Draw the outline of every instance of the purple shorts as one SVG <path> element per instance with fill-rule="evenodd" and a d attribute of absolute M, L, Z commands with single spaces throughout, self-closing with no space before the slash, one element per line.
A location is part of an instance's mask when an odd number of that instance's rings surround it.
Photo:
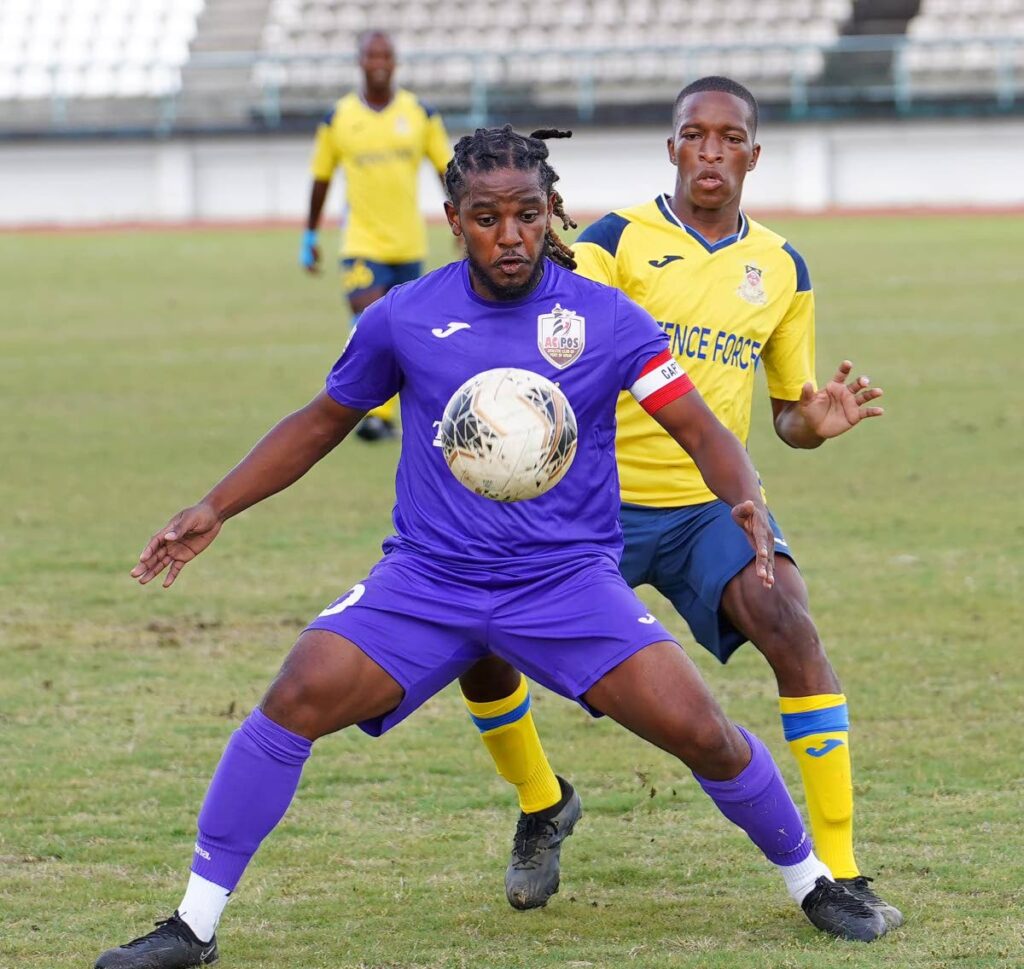
<path fill-rule="evenodd" d="M 673 638 L 625 583 L 612 559 L 597 555 L 532 567 L 529 577 L 502 572 L 456 568 L 400 549 L 389 554 L 374 567 L 367 578 L 336 599 L 306 628 L 327 630 L 351 641 L 404 687 L 402 702 L 385 716 L 358 724 L 366 732 L 376 737 L 396 725 L 480 659 L 492 653 L 505 659 L 529 678 L 567 698 L 577 700 L 606 673 L 646 646 Z"/>

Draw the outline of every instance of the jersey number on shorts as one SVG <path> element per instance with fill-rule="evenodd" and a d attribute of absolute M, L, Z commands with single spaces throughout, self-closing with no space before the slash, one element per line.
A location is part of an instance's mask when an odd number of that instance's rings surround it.
<path fill-rule="evenodd" d="M 335 615 L 340 613 L 350 606 L 358 602 L 365 592 L 365 585 L 359 582 L 344 596 L 338 599 L 318 615 L 321 617 Z"/>

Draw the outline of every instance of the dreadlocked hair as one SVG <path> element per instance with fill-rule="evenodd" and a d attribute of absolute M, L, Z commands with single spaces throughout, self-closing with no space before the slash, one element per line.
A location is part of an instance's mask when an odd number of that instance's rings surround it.
<path fill-rule="evenodd" d="M 560 177 L 547 161 L 549 153 L 545 140 L 571 137 L 573 132 L 556 129 L 539 129 L 526 136 L 516 133 L 510 124 L 497 128 L 477 128 L 472 135 L 462 136 L 455 146 L 453 157 L 447 167 L 444 178 L 446 192 L 449 200 L 456 208 L 466 189 L 466 175 L 471 172 L 486 172 L 506 168 L 527 171 L 536 168 L 539 172 L 542 190 L 553 197 L 553 214 L 561 221 L 564 231 L 578 226 L 565 212 L 563 198 L 553 187 Z M 549 224 L 546 234 L 544 254 L 557 264 L 571 270 L 577 268 L 573 252 Z"/>

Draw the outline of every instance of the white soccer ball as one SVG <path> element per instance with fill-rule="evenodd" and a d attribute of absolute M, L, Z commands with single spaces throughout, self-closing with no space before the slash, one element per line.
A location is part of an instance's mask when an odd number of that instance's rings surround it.
<path fill-rule="evenodd" d="M 563 392 L 547 378 L 527 370 L 512 368 L 498 368 L 483 372 L 467 380 L 452 396 L 445 408 L 440 429 L 440 438 L 446 461 L 456 479 L 474 493 L 497 501 L 512 502 L 534 498 L 546 492 L 560 481 L 572 464 L 577 449 L 577 424 L 574 414 Z"/>

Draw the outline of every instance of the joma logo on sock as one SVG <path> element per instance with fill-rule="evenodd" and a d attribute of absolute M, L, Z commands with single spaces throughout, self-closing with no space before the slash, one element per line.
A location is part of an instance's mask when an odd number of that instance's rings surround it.
<path fill-rule="evenodd" d="M 836 738 L 828 738 L 822 742 L 821 747 L 809 747 L 804 750 L 809 755 L 815 757 L 822 757 L 838 747 L 843 745 L 843 741 Z"/>
<path fill-rule="evenodd" d="M 205 860 L 209 861 L 212 860 L 209 852 L 200 847 L 197 842 L 194 848 L 195 853 L 197 854 Z"/>

